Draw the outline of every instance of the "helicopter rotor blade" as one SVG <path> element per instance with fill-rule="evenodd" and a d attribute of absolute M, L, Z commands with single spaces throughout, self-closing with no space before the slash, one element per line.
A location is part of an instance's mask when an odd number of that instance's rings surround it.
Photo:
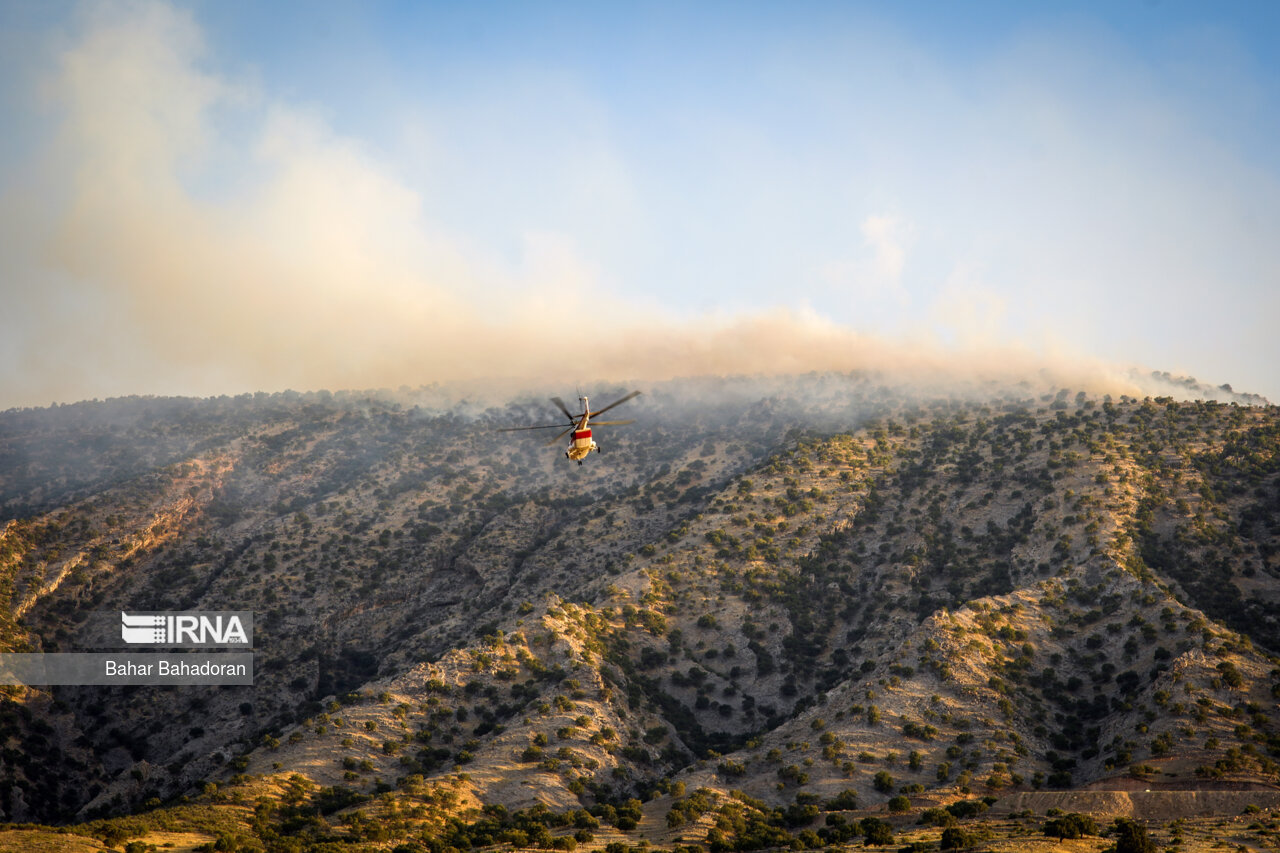
<path fill-rule="evenodd" d="M 505 428 L 493 430 L 499 432 L 506 432 L 532 430 L 547 429 L 562 429 L 564 424 L 554 424 L 552 425 L 544 425 L 510 428 Z"/>
<path fill-rule="evenodd" d="M 599 410 L 590 413 L 591 418 L 592 417 L 599 415 L 611 409 L 640 395 L 642 392 L 637 390 L 630 393 Z"/>
<path fill-rule="evenodd" d="M 575 429 L 575 426 L 570 426 L 545 443 L 546 446 L 552 445 L 556 443 L 567 434 Z"/>
<path fill-rule="evenodd" d="M 558 397 L 552 397 L 551 400 L 564 414 L 570 421 L 576 421 L 576 418 L 571 414 L 563 401 Z"/>
<path fill-rule="evenodd" d="M 634 419 L 627 419 L 629 420 L 613 421 L 589 421 L 589 427 L 620 425 L 625 425 L 635 423 Z"/>

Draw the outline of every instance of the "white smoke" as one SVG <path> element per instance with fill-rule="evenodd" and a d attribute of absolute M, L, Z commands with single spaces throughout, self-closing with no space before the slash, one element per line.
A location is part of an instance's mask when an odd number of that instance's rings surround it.
<path fill-rule="evenodd" d="M 499 261 L 427 213 L 424 199 L 369 149 L 334 132 L 317 112 L 267 97 L 248 84 L 209 70 L 202 35 L 190 13 L 163 3 L 90 5 L 78 34 L 61 47 L 44 89 L 57 131 L 23 178 L 11 180 L 0 201 L 1 354 L 0 407 L 139 393 L 207 395 L 258 390 L 385 387 L 502 378 L 549 384 L 607 378 L 642 380 L 706 374 L 780 374 L 818 370 L 878 369 L 906 377 L 964 375 L 1005 379 L 1026 375 L 1061 375 L 1063 385 L 1128 394 L 1143 390 L 1126 371 L 1069 352 L 1046 356 L 1045 348 L 1001 339 L 1008 308 L 1000 294 L 956 277 L 930 306 L 909 306 L 954 335 L 946 341 L 923 324 L 891 338 L 867 334 L 824 320 L 798 299 L 774 309 L 674 315 L 660 306 L 611 294 L 608 276 L 567 233 L 551 230 L 523 232 L 517 258 Z M 827 270 L 893 293 L 910 267 L 914 225 L 903 216 L 884 214 L 861 219 L 862 259 Z"/>

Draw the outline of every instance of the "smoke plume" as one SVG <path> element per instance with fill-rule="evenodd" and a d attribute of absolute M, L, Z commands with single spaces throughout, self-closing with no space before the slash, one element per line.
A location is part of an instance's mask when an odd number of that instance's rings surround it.
<path fill-rule="evenodd" d="M 271 100 L 253 87 L 209 69 L 201 33 L 188 14 L 157 3 L 89 7 L 79 32 L 58 51 L 43 89 L 52 135 L 26 175 L 10 183 L 0 198 L 0 262 L 5 298 L 0 407 L 139 393 L 204 395 L 258 390 L 389 387 L 502 378 L 557 386 L 605 377 L 642 381 L 703 374 L 778 374 L 819 370 L 875 369 L 911 378 L 960 374 L 1001 379 L 1044 375 L 1091 390 L 1139 393 L 1141 385 L 1110 366 L 986 338 L 948 346 L 931 337 L 883 339 L 826 322 L 800 304 L 746 313 L 673 316 L 657 305 L 617 296 L 570 238 L 556 233 L 527 233 L 516 261 L 501 264 L 427 214 L 422 198 L 371 152 L 332 131 L 322 117 L 304 108 Z M 890 220 L 871 220 L 864 230 L 877 251 L 879 275 L 892 278 L 901 272 L 900 229 Z"/>

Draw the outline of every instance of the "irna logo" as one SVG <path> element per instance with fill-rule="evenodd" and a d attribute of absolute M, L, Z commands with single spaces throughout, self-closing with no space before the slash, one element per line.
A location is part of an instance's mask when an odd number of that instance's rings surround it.
<path fill-rule="evenodd" d="M 125 643 L 134 644 L 179 646 L 206 646 L 221 645 L 247 647 L 250 641 L 239 612 L 189 613 L 168 613 L 137 615 L 132 616 L 121 611 L 121 636 Z"/>

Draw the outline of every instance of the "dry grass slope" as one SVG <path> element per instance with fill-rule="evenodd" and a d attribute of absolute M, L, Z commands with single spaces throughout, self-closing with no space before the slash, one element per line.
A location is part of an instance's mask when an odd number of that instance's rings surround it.
<path fill-rule="evenodd" d="M 1102 849 L 1099 835 L 1050 846 L 1041 829 L 1050 809 L 1139 818 L 1188 850 L 1219 831 L 1245 844 L 1270 845 L 1279 775 L 1280 418 L 1274 408 L 1004 391 L 974 399 L 923 399 L 858 376 L 814 379 L 793 398 L 690 400 L 675 385 L 650 395 L 645 430 L 619 431 L 604 464 L 569 470 L 531 446 L 491 443 L 483 427 L 528 419 L 530 403 L 488 412 L 431 411 L 388 401 L 296 398 L 222 405 L 199 450 L 129 478 L 76 483 L 67 502 L 6 523 L 0 549 L 8 649 L 68 649 L 87 610 L 245 608 L 257 612 L 257 681 L 253 688 L 9 690 L 0 713 L 5 747 L 0 806 L 11 821 L 114 818 L 135 833 L 180 832 L 237 849 L 538 847 L 699 846 L 717 850 L 858 843 L 886 819 L 896 844 L 938 844 L 949 822 L 998 849 Z M 45 498 L 30 468 L 1 486 L 9 505 L 33 506 Z M 102 838 L 111 822 L 76 830 Z"/>

